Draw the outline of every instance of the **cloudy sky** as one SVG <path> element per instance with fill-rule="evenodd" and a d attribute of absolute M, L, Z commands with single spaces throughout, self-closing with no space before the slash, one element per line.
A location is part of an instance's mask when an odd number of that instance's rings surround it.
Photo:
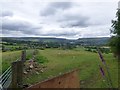
<path fill-rule="evenodd" d="M 3 0 L 1 1 L 0 2 L 0 25 L 1 31 L 0 36 L 2 37 L 6 36 L 23 37 L 21 36 L 28 37 L 32 37 L 30 36 L 37 37 L 54 37 L 72 39 L 82 38 L 95 37 L 109 37 L 110 35 L 111 20 L 115 18 L 116 9 L 118 8 L 118 1 L 120 0 L 68 0 L 64 1 L 52 0 L 8 0 Z"/>

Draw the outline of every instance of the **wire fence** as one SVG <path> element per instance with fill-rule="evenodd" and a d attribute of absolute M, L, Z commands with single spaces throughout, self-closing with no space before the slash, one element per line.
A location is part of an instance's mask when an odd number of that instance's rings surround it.
<path fill-rule="evenodd" d="M 11 65 L 0 77 L 0 90 L 3 90 L 4 88 L 8 88 L 10 85 L 12 81 L 12 70 Z M 20 59 L 19 57 L 16 61 L 20 60 Z"/>
<path fill-rule="evenodd" d="M 12 71 L 11 66 L 0 76 L 1 89 L 2 90 L 4 88 L 8 88 L 12 80 L 11 79 L 11 75 Z"/>

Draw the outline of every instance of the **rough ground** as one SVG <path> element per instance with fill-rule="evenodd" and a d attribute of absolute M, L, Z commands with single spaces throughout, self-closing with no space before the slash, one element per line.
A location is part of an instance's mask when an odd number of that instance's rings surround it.
<path fill-rule="evenodd" d="M 38 75 L 42 73 L 46 70 L 47 66 L 46 66 L 42 64 L 40 64 L 33 59 L 29 60 L 27 60 L 24 64 L 23 76 L 24 78 L 28 78 L 29 80 L 29 76 L 34 75 L 32 74 L 37 74 Z M 27 87 L 31 85 L 28 83 L 23 86 L 27 86 Z M 23 80 L 24 82 L 24 79 Z"/>

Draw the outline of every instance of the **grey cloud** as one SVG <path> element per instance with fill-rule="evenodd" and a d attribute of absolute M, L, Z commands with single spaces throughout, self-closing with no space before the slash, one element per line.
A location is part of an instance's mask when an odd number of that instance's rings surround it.
<path fill-rule="evenodd" d="M 64 32 L 62 33 L 52 33 L 42 34 L 40 35 L 47 36 L 74 36 L 78 34 L 79 33 L 75 33 L 71 32 L 72 33 L 66 32 L 68 33 Z"/>
<path fill-rule="evenodd" d="M 61 19 L 58 19 L 57 21 L 62 23 L 61 27 L 87 27 L 91 24 L 88 22 L 89 18 L 89 17 L 78 15 L 69 15 L 71 14 L 65 16 Z"/>
<path fill-rule="evenodd" d="M 55 20 L 55 22 L 60 24 L 60 27 L 63 28 L 70 27 L 68 28 L 75 27 L 88 27 L 90 25 L 89 21 L 90 17 L 89 16 L 85 16 L 80 13 L 82 12 L 73 13 L 75 12 L 71 13 L 69 10 L 74 6 L 73 2 L 71 5 L 71 2 L 56 2 L 49 4 L 47 7 L 42 13 L 43 16 L 50 16 L 48 18 L 54 22 Z M 58 9 L 60 8 L 61 9 L 65 9 L 63 10 L 67 12 L 65 12 L 61 13 L 60 17 L 58 13 L 60 12 L 57 12 L 57 8 Z M 56 14 L 57 13 L 57 16 L 53 14 Z"/>
<path fill-rule="evenodd" d="M 50 30 L 54 32 L 49 32 L 45 34 L 41 34 L 41 35 L 46 36 L 62 36 L 66 37 L 75 36 L 79 34 L 79 32 L 71 29 L 69 30 L 64 29 L 60 30 Z"/>
<path fill-rule="evenodd" d="M 54 8 L 58 8 L 65 9 L 69 8 L 73 5 L 72 4 L 71 2 L 53 2 L 55 3 L 51 3 L 50 6 Z"/>
<path fill-rule="evenodd" d="M 66 25 L 66 27 L 88 27 L 89 25 L 90 24 L 85 21 L 84 21 L 79 20 L 75 22 L 71 22 Z"/>
<path fill-rule="evenodd" d="M 12 32 L 15 31 L 19 31 L 24 34 L 30 34 L 31 36 L 31 34 L 35 35 L 39 34 L 37 30 L 37 29 L 41 29 L 41 27 L 39 27 L 35 26 L 30 23 L 26 21 L 19 20 L 15 20 L 3 19 L 2 24 L 2 31 L 3 35 L 5 33 L 10 33 L 8 31 Z"/>
<path fill-rule="evenodd" d="M 5 34 L 3 35 L 8 34 L 6 35 L 12 34 L 13 31 L 8 30 L 6 29 L 7 30 L 2 30 L 2 34 Z"/>
<path fill-rule="evenodd" d="M 56 9 L 54 8 L 47 8 L 39 14 L 42 16 L 46 16 L 53 15 L 56 13 Z"/>
<path fill-rule="evenodd" d="M 16 30 L 14 31 L 19 30 L 21 30 L 29 27 L 30 25 L 31 27 L 30 23 L 23 21 L 19 21 L 7 20 L 3 20 L 2 25 L 2 29 L 3 29 Z"/>
<path fill-rule="evenodd" d="M 2 14 L 0 15 L 1 17 L 10 16 L 10 17 L 13 16 L 13 12 L 9 11 L 5 10 L 7 11 L 2 11 Z"/>
<path fill-rule="evenodd" d="M 70 2 L 54 2 L 50 3 L 41 13 L 40 11 L 40 15 L 45 16 L 54 15 L 57 11 L 59 9 L 67 9 L 71 7 L 72 7 L 72 3 Z"/>

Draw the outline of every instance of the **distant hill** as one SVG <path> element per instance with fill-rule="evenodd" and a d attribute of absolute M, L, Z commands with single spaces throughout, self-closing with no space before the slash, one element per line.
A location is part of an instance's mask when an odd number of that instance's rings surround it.
<path fill-rule="evenodd" d="M 44 43 L 48 42 L 47 43 L 51 42 L 55 43 L 53 42 L 64 43 L 70 43 L 80 45 L 104 45 L 108 43 L 110 38 L 106 37 L 100 38 L 80 38 L 76 40 L 73 40 L 61 38 L 51 38 L 45 37 L 47 38 L 39 37 L 4 37 L 3 36 L 2 41 L 7 41 L 5 42 L 13 40 L 14 41 L 25 41 L 40 42 L 46 42 Z"/>
<path fill-rule="evenodd" d="M 79 38 L 77 41 L 77 43 L 81 43 L 83 45 L 104 45 L 108 43 L 110 38 L 108 37 L 104 37 L 100 38 Z"/>
<path fill-rule="evenodd" d="M 47 38 L 39 37 L 3 37 L 2 40 L 8 39 L 15 40 L 29 41 L 43 41 L 48 42 L 46 41 L 51 42 L 60 41 L 64 41 L 68 39 L 60 38 L 51 38 L 45 37 Z"/>

